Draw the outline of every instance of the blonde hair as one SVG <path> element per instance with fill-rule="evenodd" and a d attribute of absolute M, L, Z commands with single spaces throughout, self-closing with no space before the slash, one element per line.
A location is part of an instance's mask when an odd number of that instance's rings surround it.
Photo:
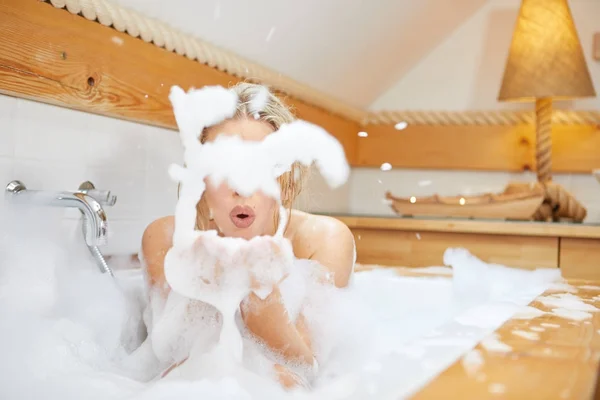
<path fill-rule="evenodd" d="M 281 202 L 283 206 L 291 212 L 293 204 L 297 197 L 301 192 L 308 172 L 308 168 L 299 163 L 294 163 L 289 171 L 277 178 L 281 188 Z M 258 120 L 266 122 L 273 127 L 273 132 L 278 130 L 284 124 L 293 122 L 296 119 L 287 106 L 276 96 L 269 91 L 267 96 L 267 100 L 263 110 L 258 113 Z M 265 86 L 246 82 L 241 82 L 229 89 L 237 94 L 239 100 L 236 113 L 233 118 L 250 118 L 254 119 L 255 115 L 251 112 L 250 105 L 253 99 L 257 96 L 261 95 Z M 205 230 L 209 228 L 209 212 L 204 193 L 196 206 L 197 213 L 196 224 L 196 229 Z M 201 133 L 200 142 L 205 143 L 208 139 L 209 126 Z M 274 224 L 277 225 L 280 212 L 276 211 L 274 217 Z"/>

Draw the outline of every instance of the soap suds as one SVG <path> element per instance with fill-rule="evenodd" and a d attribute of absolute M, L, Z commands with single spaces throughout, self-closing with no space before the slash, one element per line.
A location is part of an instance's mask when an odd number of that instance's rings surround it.
<path fill-rule="evenodd" d="M 484 360 L 482 356 L 480 350 L 474 349 L 465 354 L 462 358 L 462 364 L 466 371 L 469 376 L 472 376 L 476 374 L 484 363 Z"/>
<path fill-rule="evenodd" d="M 512 351 L 512 347 L 500 341 L 497 334 L 493 334 L 485 338 L 481 343 L 482 347 L 483 347 L 489 352 L 507 353 Z"/>
<path fill-rule="evenodd" d="M 270 93 L 266 87 L 262 86 L 256 95 L 252 99 L 249 105 L 249 110 L 251 115 L 256 119 L 260 119 L 260 113 L 263 112 L 268 102 L 269 96 Z"/>
<path fill-rule="evenodd" d="M 506 392 L 506 388 L 504 384 L 498 383 L 491 383 L 488 387 L 488 391 L 492 394 L 503 394 Z"/>
<path fill-rule="evenodd" d="M 550 285 L 547 290 L 547 292 L 554 291 L 562 292 L 575 293 L 578 291 L 577 287 L 576 287 L 564 282 L 557 282 L 550 284 Z"/>
<path fill-rule="evenodd" d="M 540 325 L 546 328 L 560 328 L 560 326 L 559 324 L 549 323 L 541 322 Z"/>
<path fill-rule="evenodd" d="M 597 307 L 586 303 L 579 297 L 569 293 L 565 293 L 563 294 L 558 294 L 539 297 L 535 300 L 541 303 L 548 307 L 553 307 L 577 311 L 581 311 L 594 312 L 600 311 Z"/>
<path fill-rule="evenodd" d="M 590 290 L 596 291 L 600 291 L 600 286 L 588 285 L 583 285 L 578 287 L 579 289 Z"/>
<path fill-rule="evenodd" d="M 547 313 L 537 308 L 529 306 L 525 306 L 520 309 L 518 313 L 513 316 L 513 319 L 528 320 L 536 318 L 546 314 Z"/>
<path fill-rule="evenodd" d="M 533 340 L 539 340 L 539 336 L 537 333 L 533 332 L 529 332 L 521 330 L 512 330 L 511 333 L 515 335 L 526 339 Z"/>
<path fill-rule="evenodd" d="M 592 314 L 588 312 L 576 310 L 561 308 L 556 308 L 552 310 L 553 314 L 562 318 L 568 319 L 576 321 L 580 321 L 592 318 Z M 572 323 L 570 323 L 576 325 L 578 324 Z"/>

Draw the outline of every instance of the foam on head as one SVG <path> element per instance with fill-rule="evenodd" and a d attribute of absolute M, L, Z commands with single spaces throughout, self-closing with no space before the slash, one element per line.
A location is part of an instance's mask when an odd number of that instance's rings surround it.
<path fill-rule="evenodd" d="M 260 114 L 265 108 L 268 102 L 269 96 L 270 94 L 267 88 L 263 86 L 261 86 L 256 94 L 251 101 L 249 105 L 249 111 L 252 116 L 256 119 L 260 119 Z"/>

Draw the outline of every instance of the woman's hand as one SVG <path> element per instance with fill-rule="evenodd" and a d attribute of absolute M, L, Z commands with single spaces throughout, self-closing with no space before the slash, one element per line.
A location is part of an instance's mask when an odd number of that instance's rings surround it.
<path fill-rule="evenodd" d="M 291 244 L 287 239 L 277 237 L 263 236 L 250 240 L 242 250 L 244 266 L 250 274 L 251 288 L 259 297 L 264 298 L 272 291 L 274 287 L 289 275 L 294 262 L 294 256 Z"/>

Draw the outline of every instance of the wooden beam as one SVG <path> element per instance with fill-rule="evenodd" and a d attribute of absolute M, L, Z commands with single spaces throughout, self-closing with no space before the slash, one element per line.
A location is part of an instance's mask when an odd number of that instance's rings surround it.
<path fill-rule="evenodd" d="M 174 129 L 176 128 L 168 95 L 171 85 L 178 85 L 185 89 L 210 85 L 228 86 L 240 81 L 236 77 L 170 52 L 131 36 L 36 0 L 3 0 L 0 4 L 0 93 L 21 97 L 93 113 Z M 288 98 L 287 102 L 297 113 L 299 117 L 324 127 L 344 145 L 350 164 L 354 163 L 358 124 L 298 100 Z"/>
<path fill-rule="evenodd" d="M 362 128 L 368 133 L 368 137 L 359 138 L 357 150 L 356 166 L 377 167 L 386 162 L 397 168 L 503 171 L 514 171 L 535 170 L 535 136 L 534 127 L 530 125 L 502 126 L 495 125 L 475 126 L 460 126 L 412 125 L 401 131 L 396 130 L 393 125 L 372 124 Z M 589 173 L 600 165 L 600 127 L 589 125 L 559 125 L 553 127 L 553 146 L 552 167 L 554 172 L 571 173 Z"/>

